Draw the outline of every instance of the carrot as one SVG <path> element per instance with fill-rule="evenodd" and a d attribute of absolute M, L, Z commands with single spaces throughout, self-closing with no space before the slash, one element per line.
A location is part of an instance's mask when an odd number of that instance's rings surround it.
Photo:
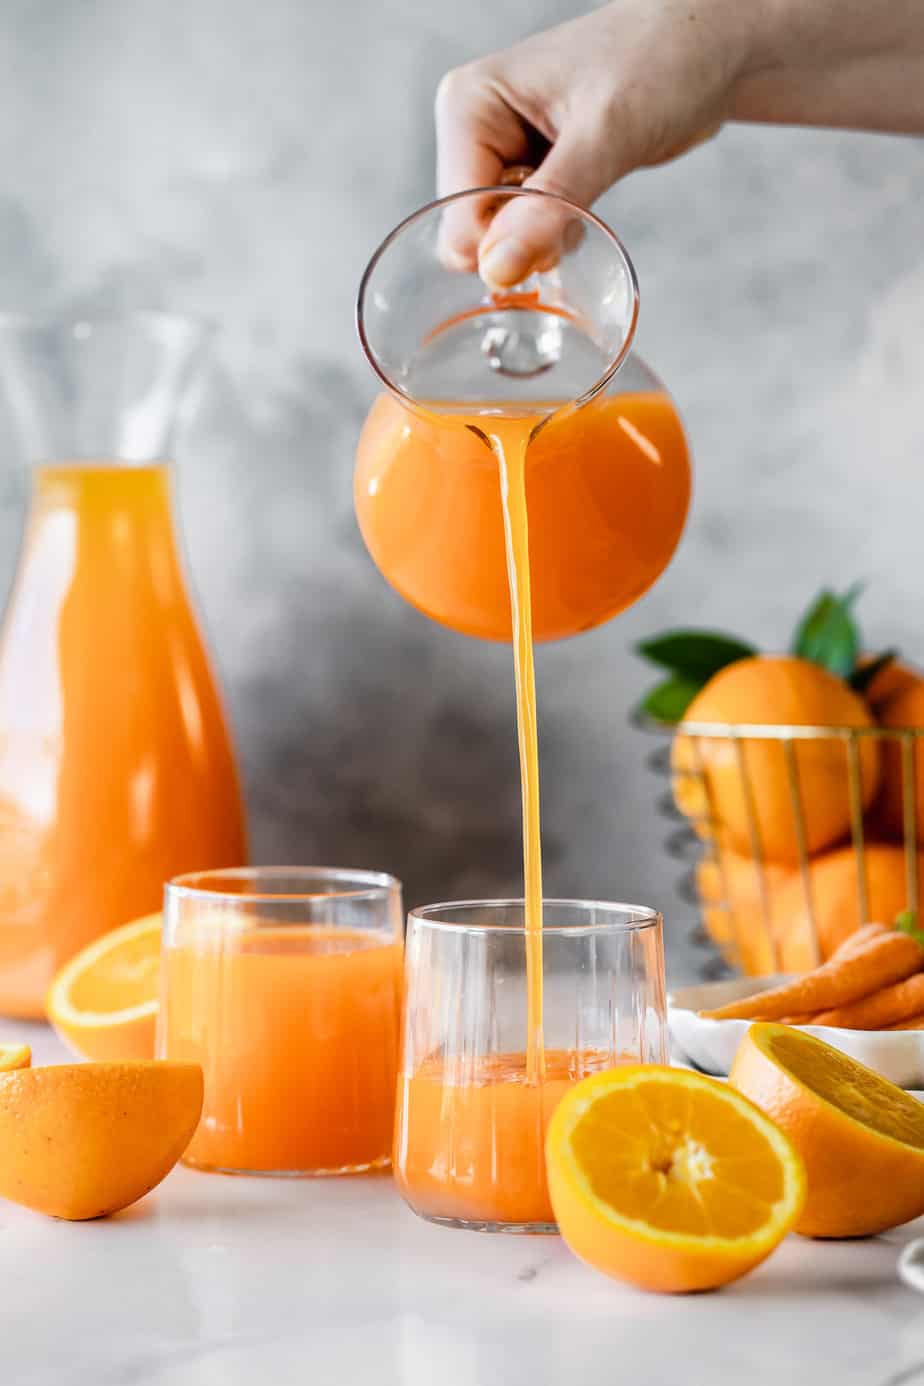
<path fill-rule="evenodd" d="M 712 1019 L 777 1019 L 784 1015 L 812 1012 L 842 1006 L 907 978 L 924 967 L 924 951 L 913 938 L 896 930 L 872 938 L 854 953 L 839 959 L 832 959 L 811 973 L 799 977 L 790 983 L 754 995 L 713 1010 L 700 1012 L 701 1016 Z"/>
<path fill-rule="evenodd" d="M 854 953 L 872 939 L 890 930 L 890 926 L 877 922 L 865 924 L 846 937 L 833 953 L 830 960 L 846 957 Z"/>
<path fill-rule="evenodd" d="M 888 1029 L 892 1031 L 913 1030 L 917 1030 L 924 1029 L 924 1012 L 919 1013 L 910 1017 L 903 1021 L 889 1026 Z"/>
<path fill-rule="evenodd" d="M 910 977 L 853 1002 L 821 1013 L 816 1023 L 833 1027 L 866 1030 L 884 1029 L 924 1010 L 924 972 L 919 972 Z"/>
<path fill-rule="evenodd" d="M 810 1012 L 785 1016 L 780 1018 L 780 1023 L 792 1026 L 796 1026 L 816 1023 L 816 1013 Z"/>

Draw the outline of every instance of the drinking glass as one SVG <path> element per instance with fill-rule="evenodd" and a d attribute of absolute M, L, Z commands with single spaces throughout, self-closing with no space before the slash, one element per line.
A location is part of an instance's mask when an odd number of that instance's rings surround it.
<path fill-rule="evenodd" d="M 205 1088 L 202 1119 L 183 1160 L 189 1165 L 220 1172 L 283 1175 L 323 1175 L 361 1172 L 388 1164 L 393 1127 L 401 989 L 402 929 L 401 883 L 392 876 L 375 872 L 321 867 L 282 867 L 203 872 L 179 877 L 166 885 L 158 1055 L 202 1064 Z"/>
<path fill-rule="evenodd" d="M 523 900 L 473 901 L 432 905 L 410 911 L 406 940 L 405 998 L 393 1164 L 399 1190 L 414 1211 L 430 1221 L 483 1231 L 552 1232 L 556 1230 L 545 1178 L 544 1136 L 554 1108 L 569 1086 L 586 1075 L 622 1063 L 666 1062 L 668 1056 L 661 915 L 646 907 L 595 901 L 546 899 L 542 937 L 544 988 L 544 1050 L 535 1079 L 529 1075 L 524 1044 L 527 1027 L 526 943 Z"/>

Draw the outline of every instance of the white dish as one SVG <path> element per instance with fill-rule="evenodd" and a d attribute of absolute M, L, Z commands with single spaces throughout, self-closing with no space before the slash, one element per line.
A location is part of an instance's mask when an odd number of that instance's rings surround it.
<path fill-rule="evenodd" d="M 742 978 L 678 988 L 668 996 L 668 1023 L 673 1044 L 680 1055 L 702 1071 L 717 1076 L 727 1076 L 740 1043 L 750 1024 L 748 1020 L 712 1020 L 703 1018 L 697 1013 L 704 1009 L 713 1009 L 756 992 L 763 985 L 767 988 L 787 980 L 784 975 L 760 979 Z M 924 1089 L 924 1031 L 863 1031 L 808 1025 L 802 1028 L 869 1067 L 903 1088 Z"/>

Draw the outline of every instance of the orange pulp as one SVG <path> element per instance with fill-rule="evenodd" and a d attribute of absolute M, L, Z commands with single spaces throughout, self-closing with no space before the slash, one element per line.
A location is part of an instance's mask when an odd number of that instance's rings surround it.
<path fill-rule="evenodd" d="M 186 940 L 166 948 L 159 1052 L 170 1058 L 200 1062 L 204 1071 L 205 1095 L 201 1122 L 184 1158 L 188 1164 L 219 1170 L 317 1173 L 359 1170 L 386 1163 L 391 1149 L 395 1103 L 402 950 L 391 934 L 320 925 L 246 928 L 203 920 L 201 927 L 184 925 Z"/>
<path fill-rule="evenodd" d="M 601 624 L 637 600 L 663 572 L 679 540 L 691 495 L 687 445 L 678 415 L 666 391 L 654 390 L 603 396 L 576 410 L 562 410 L 536 434 L 525 468 L 529 512 L 533 626 L 537 641 L 568 636 Z M 511 639 L 511 609 L 505 569 L 504 525 L 497 501 L 497 465 L 480 439 L 457 423 L 467 417 L 485 434 L 496 420 L 461 404 L 456 416 L 413 413 L 384 394 L 371 409 L 359 442 L 354 490 L 358 522 L 370 554 L 387 580 L 410 602 L 435 620 L 469 635 L 502 640 Z M 527 420 L 530 430 L 549 413 L 545 408 Z"/>
<path fill-rule="evenodd" d="M 80 462 L 39 466 L 35 471 L 33 500 L 17 574 L 0 639 L 0 1012 L 39 1017 L 49 981 L 63 963 L 93 939 L 117 925 L 160 908 L 164 880 L 184 871 L 241 863 L 246 851 L 241 798 L 229 735 L 209 660 L 194 616 L 174 538 L 168 465 Z"/>

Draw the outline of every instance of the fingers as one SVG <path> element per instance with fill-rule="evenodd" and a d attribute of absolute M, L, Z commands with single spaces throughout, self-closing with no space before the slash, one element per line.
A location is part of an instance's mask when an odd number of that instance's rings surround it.
<path fill-rule="evenodd" d="M 438 87 L 435 109 L 437 145 L 437 190 L 440 197 L 464 190 L 498 185 L 505 167 L 524 158 L 528 144 L 528 131 L 523 121 L 502 98 L 487 75 L 475 66 L 448 72 Z M 497 202 L 489 197 L 482 199 L 466 198 L 445 208 L 439 234 L 438 254 L 446 268 L 474 271 L 478 263 L 478 247 L 490 223 Z"/>
<path fill-rule="evenodd" d="M 510 288 L 534 273 L 548 270 L 581 242 L 582 222 L 577 213 L 561 203 L 540 199 L 512 198 L 496 212 L 478 247 L 478 268 L 482 278 L 491 288 Z M 598 122 L 586 123 L 576 120 L 566 125 L 536 173 L 525 182 L 524 187 L 552 193 L 588 208 L 615 181 L 622 171 L 618 141 L 607 135 Z"/>

